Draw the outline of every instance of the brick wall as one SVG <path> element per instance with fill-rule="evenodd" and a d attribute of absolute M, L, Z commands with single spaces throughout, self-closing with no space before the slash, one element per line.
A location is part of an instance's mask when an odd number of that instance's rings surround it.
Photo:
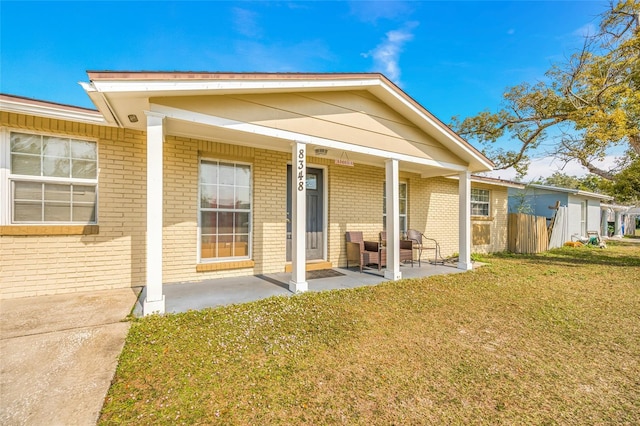
<path fill-rule="evenodd" d="M 414 174 L 409 180 L 409 227 L 423 232 L 426 237 L 435 239 L 439 243 L 442 255 L 446 257 L 459 251 L 458 242 L 459 206 L 458 181 L 444 178 L 432 178 L 424 179 Z M 423 254 L 423 258 L 432 257 L 434 253 Z"/>
<path fill-rule="evenodd" d="M 63 293 L 88 290 L 141 286 L 144 282 L 145 267 L 144 254 L 145 249 L 146 191 L 146 152 L 144 146 L 145 134 L 128 130 L 1 112 L 0 125 L 14 130 L 38 132 L 98 140 L 99 194 L 98 203 L 99 235 L 0 236 L 0 298 L 10 298 L 34 295 Z"/>
<path fill-rule="evenodd" d="M 472 252 L 485 253 L 505 251 L 508 243 L 507 239 L 508 201 L 508 189 L 505 187 L 473 182 L 471 188 L 485 189 L 489 190 L 490 198 L 490 216 L 487 218 L 471 216 L 472 233 L 474 226 L 483 231 L 489 233 L 489 244 L 473 244 L 473 234 L 472 237 Z"/>
<path fill-rule="evenodd" d="M 328 170 L 329 178 L 329 220 L 328 259 L 334 266 L 346 266 L 345 231 L 362 231 L 365 240 L 378 241 L 379 233 L 382 229 L 384 169 L 371 166 L 357 164 L 353 167 L 331 165 Z"/>
<path fill-rule="evenodd" d="M 168 136 L 164 144 L 163 279 L 165 283 L 203 280 L 211 278 L 282 272 L 286 261 L 286 173 L 289 153 L 179 137 Z M 142 132 L 1 112 L 0 125 L 10 129 L 56 134 L 97 140 L 99 158 L 98 235 L 0 236 L 0 298 L 8 298 L 99 289 L 143 286 L 145 282 L 146 184 L 146 135 Z M 227 265 L 219 270 L 202 272 L 196 270 L 198 255 L 198 158 L 228 160 L 251 164 L 253 187 L 252 265 Z M 334 266 L 346 265 L 345 231 L 363 231 L 366 239 L 378 240 L 378 233 L 383 229 L 382 214 L 384 168 L 361 164 L 350 167 L 335 165 L 333 161 L 319 157 L 308 157 L 308 166 L 324 166 L 328 193 L 327 208 L 328 217 L 327 258 Z M 415 174 L 401 173 L 400 179 L 408 184 L 408 225 L 439 241 L 444 256 L 458 251 L 458 181 L 444 178 L 424 179 Z M 501 192 L 492 190 L 492 208 L 497 228 L 503 222 L 506 230 L 506 189 Z M 492 247 L 500 247 L 502 235 L 495 231 L 495 240 Z"/>

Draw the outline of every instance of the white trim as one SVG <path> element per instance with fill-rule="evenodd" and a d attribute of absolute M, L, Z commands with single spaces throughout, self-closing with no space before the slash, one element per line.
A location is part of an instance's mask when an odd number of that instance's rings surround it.
<path fill-rule="evenodd" d="M 328 245 L 329 223 L 329 204 L 328 179 L 329 168 L 324 165 L 313 167 L 323 169 L 323 224 L 323 260 L 328 261 Z"/>
<path fill-rule="evenodd" d="M 477 162 L 485 169 L 492 170 L 494 166 L 491 162 L 454 134 L 447 126 L 419 107 L 398 88 L 388 83 L 377 74 L 360 78 L 345 78 L 338 75 L 334 78 L 315 78 L 301 79 L 297 78 L 287 79 L 286 77 L 274 79 L 272 74 L 269 78 L 255 78 L 245 79 L 240 76 L 226 76 L 212 75 L 206 79 L 190 80 L 187 76 L 175 79 L 160 75 L 157 79 L 133 79 L 129 76 L 116 80 L 95 81 L 81 84 L 90 96 L 93 92 L 106 93 L 137 93 L 147 98 L 163 95 L 174 96 L 183 94 L 188 95 L 195 93 L 201 94 L 254 93 L 270 93 L 295 90 L 302 91 L 366 89 L 386 102 L 384 98 L 392 99 L 424 123 L 441 137 L 454 144 L 456 148 Z"/>
<path fill-rule="evenodd" d="M 152 110 L 162 114 L 169 118 L 217 127 L 248 133 L 255 134 L 313 145 L 318 145 L 338 150 L 370 155 L 381 158 L 390 159 L 460 172 L 467 170 L 467 166 L 434 160 L 416 157 L 409 155 L 332 140 L 285 130 L 277 129 L 229 119 L 156 104 L 151 104 Z"/>
<path fill-rule="evenodd" d="M 190 81 L 185 79 L 179 80 L 147 80 L 119 81 L 96 81 L 89 83 L 81 83 L 85 91 L 93 91 L 114 93 L 133 92 L 205 92 L 209 91 L 217 93 L 224 91 L 271 91 L 299 89 L 342 89 L 369 87 L 381 85 L 378 77 L 371 78 L 342 80 L 338 79 L 329 80 L 325 79 L 300 81 L 296 79 L 286 80 L 260 79 L 242 80 L 238 79 L 230 80 L 206 80 Z"/>
<path fill-rule="evenodd" d="M 472 270 L 471 255 L 471 242 L 470 199 L 471 187 L 470 174 L 468 171 L 459 173 L 459 256 L 458 269 L 467 270 Z"/>
<path fill-rule="evenodd" d="M 292 205 L 291 212 L 292 235 L 291 254 L 291 263 L 292 267 L 291 278 L 289 282 L 289 290 L 294 293 L 300 292 L 304 292 L 308 290 L 308 283 L 306 280 L 306 249 L 305 245 L 306 237 L 306 176 L 307 164 L 306 145 L 301 142 L 294 142 L 291 147 L 291 159 L 292 163 L 291 184 L 291 201 Z"/>
<path fill-rule="evenodd" d="M 10 223 L 10 209 L 9 205 L 12 204 L 9 181 L 10 167 L 10 130 L 5 128 L 0 128 L 0 225 L 6 225 Z"/>
<path fill-rule="evenodd" d="M 400 270 L 399 244 L 400 242 L 399 217 L 399 165 L 397 160 L 392 159 L 387 159 L 385 164 L 386 211 L 387 209 L 386 226 L 387 239 L 386 246 L 386 268 L 384 274 L 385 278 L 392 280 L 398 280 L 402 278 L 402 274 Z"/>
<path fill-rule="evenodd" d="M 156 312 L 163 315 L 165 308 L 163 289 L 163 171 L 164 118 L 155 114 L 147 116 L 147 135 L 146 148 L 147 152 L 146 163 L 147 172 L 146 205 L 146 295 L 143 306 L 143 315 L 149 315 Z"/>
<path fill-rule="evenodd" d="M 473 185 L 470 189 L 470 215 L 473 217 L 492 217 L 491 210 L 492 205 L 491 200 L 491 190 L 486 188 L 474 188 Z M 487 209 L 487 215 L 481 214 L 475 214 L 471 205 L 475 203 L 478 204 L 487 204 L 488 208 Z M 473 191 L 486 191 L 488 196 L 488 201 L 484 202 L 485 201 L 480 201 L 474 200 L 473 195 Z"/>
<path fill-rule="evenodd" d="M 472 182 L 494 186 L 499 186 L 503 187 L 523 189 L 527 186 L 523 183 L 508 181 L 500 179 L 481 176 L 475 175 L 471 175 L 471 182 Z M 458 179 L 458 176 L 449 176 L 449 178 Z"/>
<path fill-rule="evenodd" d="M 7 225 L 14 224 L 30 226 L 45 225 L 95 225 L 99 223 L 99 177 L 100 173 L 99 156 L 99 139 L 92 137 L 70 136 L 65 133 L 48 132 L 10 127 L 2 127 L 2 131 L 0 147 L 0 158 L 5 161 L 4 168 L 0 162 L 0 200 L 7 200 L 0 209 L 0 225 Z M 11 173 L 11 156 L 10 137 L 12 133 L 16 133 L 33 136 L 62 138 L 82 142 L 90 142 L 95 144 L 96 179 L 26 175 Z M 67 221 L 63 222 L 53 221 L 25 222 L 14 222 L 13 213 L 14 203 L 12 185 L 16 181 L 71 185 L 95 186 L 94 221 L 90 222 Z"/>
<path fill-rule="evenodd" d="M 44 101 L 32 101 L 21 99 L 8 99 L 4 97 L 0 99 L 0 110 L 14 113 L 37 116 L 54 119 L 67 120 L 92 124 L 107 124 L 102 114 L 97 111 L 80 111 L 54 104 L 44 104 Z"/>
<path fill-rule="evenodd" d="M 409 209 L 410 211 L 409 204 L 409 184 L 407 179 L 399 179 L 398 183 L 399 187 L 404 184 L 405 186 L 405 215 L 398 213 L 399 218 L 404 216 L 405 222 L 405 229 L 400 229 L 401 235 L 404 235 L 410 227 L 409 226 Z M 387 203 L 386 202 L 386 180 L 384 186 L 383 203 Z M 383 222 L 386 226 L 386 214 L 383 209 L 383 216 L 382 214 Z M 398 192 L 398 201 L 400 201 L 399 194 Z M 386 204 L 385 205 L 386 210 Z"/>
<path fill-rule="evenodd" d="M 253 259 L 253 253 L 252 248 L 253 240 L 254 192 L 254 163 L 246 162 L 218 158 L 207 156 L 198 156 L 198 193 L 196 209 L 197 209 L 197 248 L 196 259 L 197 263 L 207 264 L 248 260 Z M 202 212 L 200 203 L 201 197 L 201 181 L 200 183 L 202 161 L 221 162 L 249 166 L 250 170 L 250 178 L 249 195 L 251 202 L 251 206 L 249 210 L 248 251 L 246 256 L 241 256 L 209 258 L 202 258 L 202 250 L 201 214 Z M 224 210 L 216 209 L 218 212 Z M 230 210 L 229 211 L 237 212 L 238 211 Z"/>
<path fill-rule="evenodd" d="M 380 81 L 380 86 L 384 88 L 390 94 L 399 101 L 407 108 L 417 115 L 423 120 L 429 124 L 432 128 L 457 146 L 464 150 L 465 153 L 478 161 L 484 167 L 490 170 L 493 170 L 493 165 L 485 160 L 480 156 L 452 135 L 450 130 L 442 126 L 445 126 L 431 117 L 419 109 L 399 93 L 383 81 Z"/>
<path fill-rule="evenodd" d="M 323 255 L 321 260 L 328 261 L 328 231 L 329 223 L 328 219 L 329 209 L 328 178 L 329 167 L 325 165 L 307 162 L 307 168 L 321 169 L 323 172 L 323 246 Z M 287 167 L 292 166 L 291 162 L 289 159 L 287 162 Z M 286 234 L 285 237 L 286 240 Z"/>
<path fill-rule="evenodd" d="M 571 195 L 577 195 L 604 200 L 613 200 L 614 197 L 602 194 L 585 191 L 574 189 L 564 188 L 545 185 L 537 184 L 529 184 L 528 186 L 535 189 L 546 190 L 552 192 L 556 192 L 567 193 Z"/>

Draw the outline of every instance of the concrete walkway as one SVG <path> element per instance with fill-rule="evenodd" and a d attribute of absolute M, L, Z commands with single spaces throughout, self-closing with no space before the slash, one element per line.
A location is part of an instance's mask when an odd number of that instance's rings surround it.
<path fill-rule="evenodd" d="M 121 289 L 81 293 L 13 299 L 0 301 L 0 425 L 95 425 L 107 391 L 110 385 L 129 327 L 129 322 L 122 322 L 136 303 L 138 290 Z"/>

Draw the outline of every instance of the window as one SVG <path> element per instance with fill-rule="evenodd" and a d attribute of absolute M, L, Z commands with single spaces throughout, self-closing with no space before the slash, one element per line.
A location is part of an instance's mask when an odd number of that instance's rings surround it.
<path fill-rule="evenodd" d="M 408 203 L 407 182 L 399 182 L 399 224 L 400 224 L 399 228 L 401 233 L 406 233 L 407 229 L 407 209 Z M 383 187 L 383 229 L 386 229 L 386 183 Z"/>
<path fill-rule="evenodd" d="M 97 190 L 97 142 L 62 137 L 10 132 L 9 192 L 11 199 L 11 224 L 35 224 L 42 223 L 65 224 L 96 224 Z"/>
<path fill-rule="evenodd" d="M 203 159 L 200 163 L 199 197 L 200 201 L 199 209 L 200 221 L 200 259 L 205 260 L 214 260 L 238 258 L 243 259 L 250 259 L 251 223 L 251 165 Z"/>
<path fill-rule="evenodd" d="M 471 216 L 483 216 L 488 217 L 490 210 L 490 191 L 485 189 L 477 189 L 471 188 Z"/>

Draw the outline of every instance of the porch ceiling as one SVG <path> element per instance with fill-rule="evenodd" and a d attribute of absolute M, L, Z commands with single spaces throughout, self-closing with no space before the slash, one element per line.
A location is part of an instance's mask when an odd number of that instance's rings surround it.
<path fill-rule="evenodd" d="M 287 139 L 267 136 L 255 133 L 245 132 L 186 121 L 173 119 L 167 119 L 166 124 L 166 131 L 168 135 L 227 143 L 256 148 L 291 153 L 291 140 Z M 378 156 L 355 152 L 347 152 L 329 148 L 324 156 L 315 154 L 315 148 L 326 148 L 326 146 L 317 144 L 308 144 L 307 156 L 325 159 L 332 161 L 349 159 L 355 164 L 365 164 L 384 168 L 386 158 Z M 404 161 L 400 161 L 399 165 L 402 172 L 417 173 L 424 177 L 429 177 L 458 174 L 457 170 L 428 166 Z"/>

